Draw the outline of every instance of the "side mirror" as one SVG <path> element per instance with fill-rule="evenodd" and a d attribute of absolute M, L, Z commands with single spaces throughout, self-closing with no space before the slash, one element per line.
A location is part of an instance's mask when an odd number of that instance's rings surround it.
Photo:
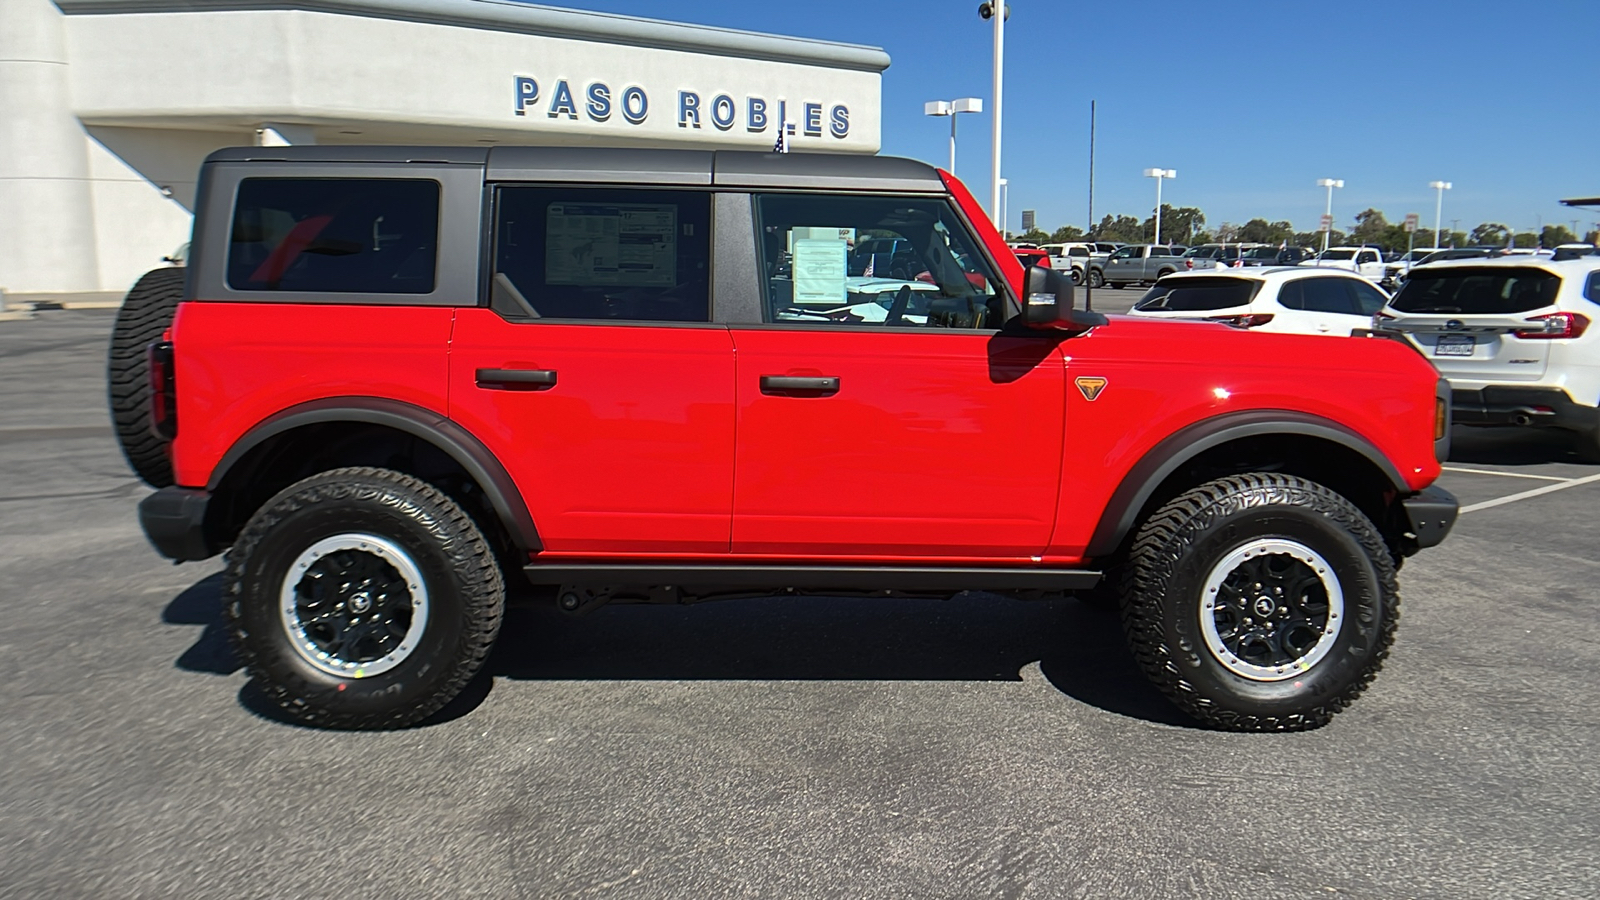
<path fill-rule="evenodd" d="M 1075 290 L 1071 280 L 1055 270 L 1029 266 L 1025 271 L 1022 322 L 1028 329 L 1067 332 L 1074 334 L 1083 333 L 1096 326 L 1108 324 L 1108 320 L 1103 314 L 1075 309 Z"/>

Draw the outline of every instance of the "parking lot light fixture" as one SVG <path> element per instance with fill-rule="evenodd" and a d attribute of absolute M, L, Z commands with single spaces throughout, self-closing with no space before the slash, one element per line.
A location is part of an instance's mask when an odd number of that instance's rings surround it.
<path fill-rule="evenodd" d="M 1437 191 L 1435 240 L 1434 244 L 1436 250 L 1442 246 L 1440 239 L 1440 230 L 1442 226 L 1442 200 L 1443 192 L 1452 188 L 1452 183 L 1445 181 L 1434 181 L 1429 183 L 1429 187 Z"/>
<path fill-rule="evenodd" d="M 1317 181 L 1318 186 L 1328 188 L 1325 215 L 1329 221 L 1328 230 L 1324 231 L 1323 246 L 1323 252 L 1327 251 L 1332 228 L 1331 207 L 1333 189 L 1344 187 L 1344 181 L 1340 179 L 1332 179 L 1324 178 Z"/>
<path fill-rule="evenodd" d="M 949 171 L 954 174 L 956 165 L 957 117 L 959 113 L 977 113 L 983 111 L 982 99 L 969 97 L 948 101 L 930 101 L 925 104 L 925 114 L 931 116 L 949 116 L 950 122 Z"/>
<path fill-rule="evenodd" d="M 1145 177 L 1151 177 L 1156 179 L 1156 202 L 1154 216 L 1154 233 L 1153 244 L 1160 244 L 1161 210 L 1161 188 L 1163 179 L 1172 179 L 1176 177 L 1176 171 L 1172 169 L 1146 168 L 1143 173 Z"/>

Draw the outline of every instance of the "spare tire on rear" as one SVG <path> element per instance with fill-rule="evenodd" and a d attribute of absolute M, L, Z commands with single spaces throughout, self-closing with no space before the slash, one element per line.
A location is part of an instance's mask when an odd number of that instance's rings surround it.
<path fill-rule="evenodd" d="M 166 441 L 151 430 L 149 419 L 151 385 L 149 378 L 148 345 L 159 340 L 172 321 L 183 293 L 186 270 L 181 267 L 154 269 L 141 277 L 127 295 L 117 315 L 108 354 L 108 398 L 115 431 L 124 454 L 135 473 L 150 486 L 159 488 L 173 485 L 174 479 Z"/>

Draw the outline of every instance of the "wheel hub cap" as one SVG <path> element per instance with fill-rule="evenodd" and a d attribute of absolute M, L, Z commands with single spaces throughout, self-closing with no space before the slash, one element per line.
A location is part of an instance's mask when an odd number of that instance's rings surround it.
<path fill-rule="evenodd" d="M 370 534 L 348 533 L 325 538 L 309 546 L 291 564 L 280 589 L 280 618 L 296 655 L 322 672 L 348 678 L 370 677 L 390 670 L 405 660 L 415 649 L 427 625 L 429 611 L 428 594 L 420 569 L 407 552 L 392 542 Z"/>
<path fill-rule="evenodd" d="M 1301 675 L 1328 654 L 1340 631 L 1344 617 L 1342 589 L 1329 564 L 1320 554 L 1298 541 L 1278 538 L 1254 540 L 1234 550 L 1212 568 L 1203 587 L 1199 620 L 1208 651 L 1231 673 L 1256 681 L 1281 681 Z"/>

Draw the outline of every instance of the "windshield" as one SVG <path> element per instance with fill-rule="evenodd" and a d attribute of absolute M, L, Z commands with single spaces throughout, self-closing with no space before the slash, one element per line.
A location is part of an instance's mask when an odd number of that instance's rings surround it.
<path fill-rule="evenodd" d="M 1452 267 L 1440 269 L 1419 269 L 1412 273 L 1390 304 L 1396 310 L 1411 313 L 1480 314 L 1506 314 L 1527 312 L 1554 304 L 1561 280 L 1559 276 L 1539 269 L 1523 268 Z"/>
<path fill-rule="evenodd" d="M 1281 251 L 1277 248 L 1272 248 L 1256 248 L 1250 249 L 1244 252 L 1243 257 L 1247 259 L 1275 259 Z"/>
<path fill-rule="evenodd" d="M 1201 246 L 1193 248 L 1188 251 L 1183 255 L 1188 258 L 1215 258 L 1222 248 Z"/>
<path fill-rule="evenodd" d="M 1340 250 L 1336 249 L 1322 252 L 1316 258 L 1320 260 L 1342 260 L 1347 261 L 1353 259 L 1356 251 L 1352 250 Z"/>
<path fill-rule="evenodd" d="M 1242 278 L 1224 277 L 1200 277 L 1162 280 L 1134 304 L 1133 309 L 1141 311 L 1210 311 L 1248 305 L 1260 288 L 1261 282 Z"/>

